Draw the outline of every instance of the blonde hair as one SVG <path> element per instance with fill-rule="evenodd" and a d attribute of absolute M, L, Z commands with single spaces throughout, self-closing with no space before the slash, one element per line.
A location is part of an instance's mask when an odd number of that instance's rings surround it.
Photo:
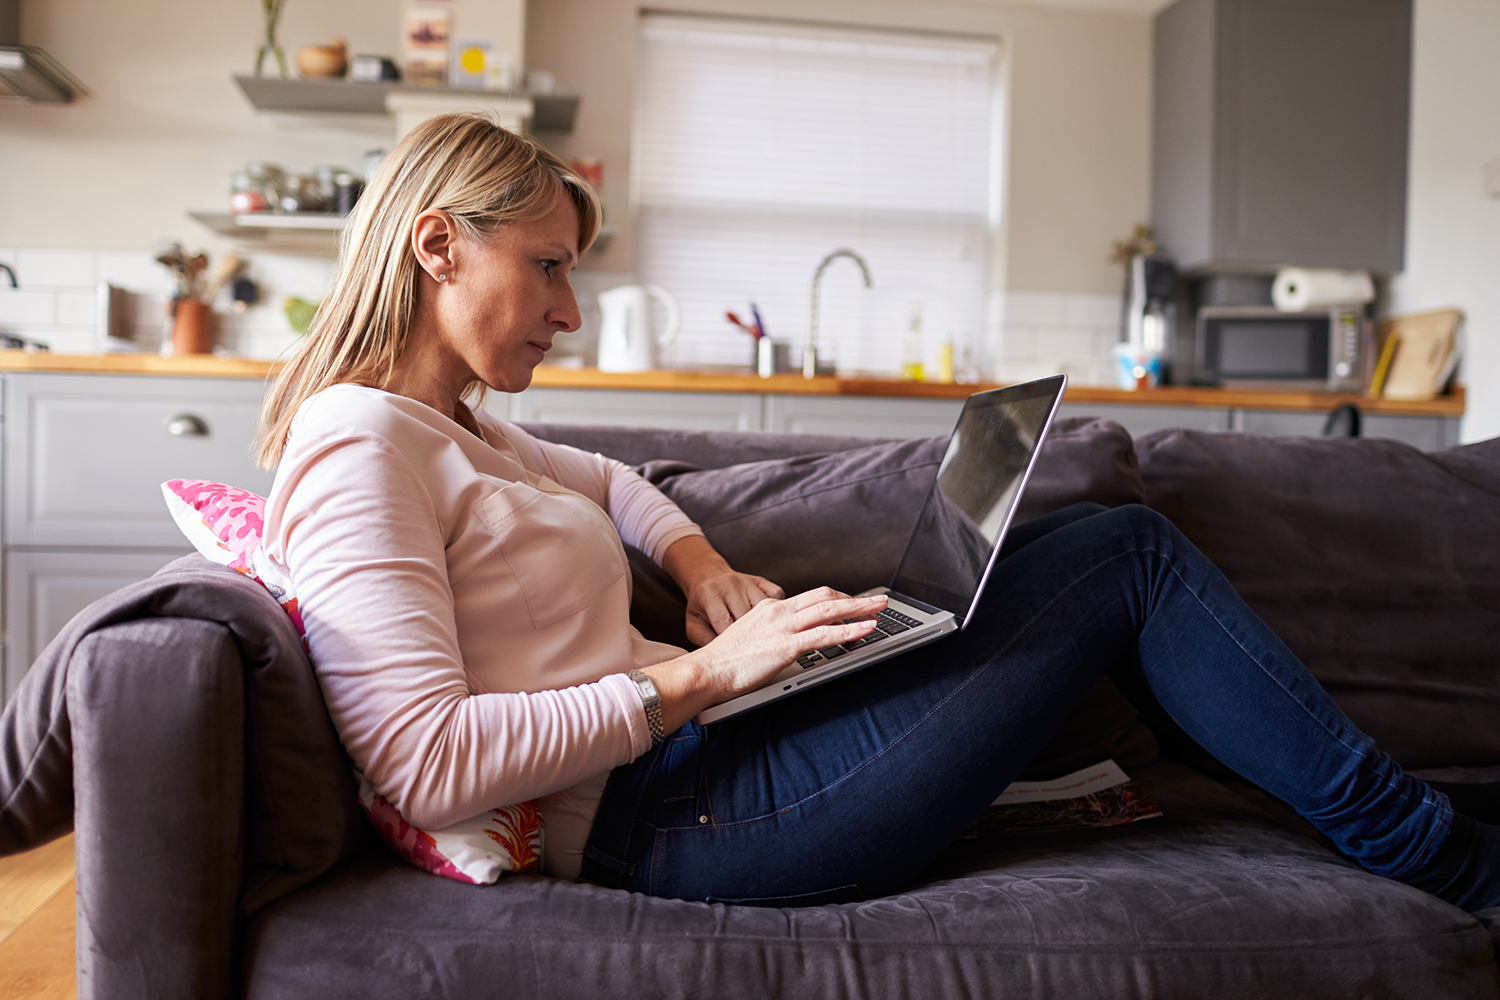
<path fill-rule="evenodd" d="M 388 382 L 405 347 L 414 313 L 419 270 L 410 240 L 416 216 L 432 208 L 448 212 L 466 238 L 482 242 L 507 223 L 544 218 L 561 194 L 569 196 L 579 216 L 578 248 L 581 254 L 597 236 L 600 213 L 593 189 L 550 152 L 479 114 L 442 114 L 422 122 L 398 143 L 370 180 L 341 237 L 338 266 L 332 290 L 318 310 L 305 341 L 278 374 L 263 403 L 257 461 L 267 469 L 280 461 L 295 413 L 303 400 L 332 385 L 349 382 L 380 387 Z"/>

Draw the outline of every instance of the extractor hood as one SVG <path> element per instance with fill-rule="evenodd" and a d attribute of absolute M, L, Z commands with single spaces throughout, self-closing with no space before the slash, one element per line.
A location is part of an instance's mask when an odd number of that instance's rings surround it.
<path fill-rule="evenodd" d="M 0 0 L 0 97 L 14 97 L 33 101 L 68 102 L 77 94 L 87 92 L 81 83 L 41 48 L 20 44 L 20 0 Z"/>

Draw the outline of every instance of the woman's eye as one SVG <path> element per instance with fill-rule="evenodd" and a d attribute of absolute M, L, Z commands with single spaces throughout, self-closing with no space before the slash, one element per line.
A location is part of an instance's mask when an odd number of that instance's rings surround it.
<path fill-rule="evenodd" d="M 545 274 L 550 277 L 559 265 L 559 261 L 552 259 L 548 259 L 540 262 Z"/>

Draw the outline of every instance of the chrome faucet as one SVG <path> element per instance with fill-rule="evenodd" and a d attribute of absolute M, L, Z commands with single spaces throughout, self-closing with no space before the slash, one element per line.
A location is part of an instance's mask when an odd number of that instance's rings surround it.
<path fill-rule="evenodd" d="M 862 274 L 865 287 L 870 289 L 873 285 L 868 265 L 860 255 L 847 248 L 839 248 L 825 256 L 817 266 L 812 282 L 810 317 L 807 341 L 803 356 L 803 376 L 810 379 L 816 375 L 817 363 L 817 333 L 819 314 L 819 292 L 821 279 L 825 271 L 833 261 L 844 256 L 857 264 Z"/>

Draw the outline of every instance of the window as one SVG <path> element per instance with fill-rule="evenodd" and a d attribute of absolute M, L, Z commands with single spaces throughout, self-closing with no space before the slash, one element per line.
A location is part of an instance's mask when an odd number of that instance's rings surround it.
<path fill-rule="evenodd" d="M 672 366 L 747 365 L 751 340 L 724 320 L 728 309 L 748 319 L 749 302 L 757 303 L 772 338 L 789 342 L 797 364 L 807 335 L 812 276 L 821 258 L 846 246 L 868 261 L 874 286 L 868 292 L 853 261 L 834 261 L 821 283 L 819 357 L 834 357 L 842 371 L 900 372 L 905 356 L 910 315 L 919 307 L 928 365 L 945 337 L 976 364 L 986 292 L 998 291 L 989 280 L 988 248 L 999 226 L 997 45 L 980 39 L 841 30 L 767 22 L 644 14 L 633 163 L 634 200 L 639 208 L 639 276 L 674 291 L 683 306 L 683 333 L 663 361 Z"/>

